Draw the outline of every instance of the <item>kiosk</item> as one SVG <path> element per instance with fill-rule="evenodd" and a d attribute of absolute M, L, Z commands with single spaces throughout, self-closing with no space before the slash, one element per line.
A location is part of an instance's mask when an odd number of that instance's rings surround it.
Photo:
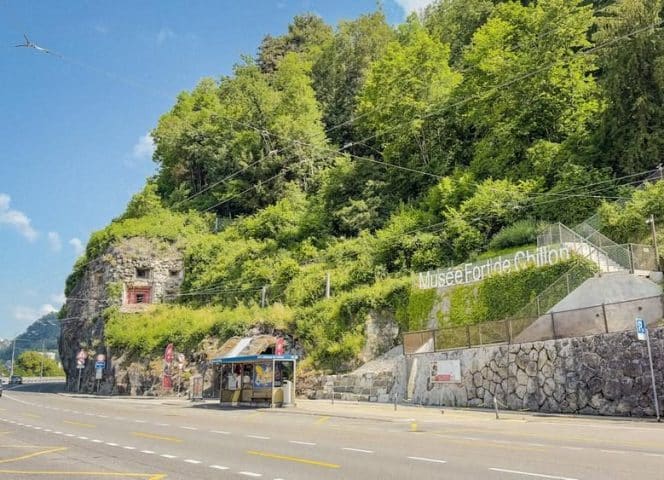
<path fill-rule="evenodd" d="M 225 406 L 260 406 L 281 407 L 291 403 L 295 397 L 296 372 L 297 356 L 293 355 L 255 355 L 215 358 L 211 364 L 221 366 L 221 384 L 220 403 Z"/>

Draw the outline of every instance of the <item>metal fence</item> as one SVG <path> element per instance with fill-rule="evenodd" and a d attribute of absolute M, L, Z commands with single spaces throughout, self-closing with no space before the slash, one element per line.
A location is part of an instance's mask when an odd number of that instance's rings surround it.
<path fill-rule="evenodd" d="M 515 316 L 502 320 L 455 327 L 444 328 L 403 334 L 404 353 L 408 355 L 453 349 L 468 348 L 485 345 L 518 343 L 623 331 L 634 327 L 633 323 L 636 316 L 640 316 L 650 323 L 660 319 L 664 316 L 663 295 L 613 303 L 603 304 L 577 309 L 544 313 L 536 317 L 530 316 Z"/>

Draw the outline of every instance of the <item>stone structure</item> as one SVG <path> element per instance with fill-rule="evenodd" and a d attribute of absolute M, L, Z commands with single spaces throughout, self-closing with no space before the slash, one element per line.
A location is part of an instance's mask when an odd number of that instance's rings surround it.
<path fill-rule="evenodd" d="M 552 413 L 634 416 L 653 416 L 654 410 L 651 382 L 645 342 L 638 341 L 634 331 L 509 345 L 501 345 L 417 355 L 407 360 L 403 355 L 393 358 L 391 371 L 367 376 L 367 372 L 359 371 L 349 375 L 333 377 L 323 377 L 317 390 L 308 394 L 312 397 L 328 399 L 333 390 L 338 398 L 367 400 L 371 391 L 374 401 L 389 401 L 395 394 L 402 398 L 408 396 L 413 404 L 449 406 L 493 408 L 494 395 L 503 408 Z M 660 398 L 660 405 L 664 404 L 664 328 L 654 328 L 650 333 L 657 387 Z M 440 360 L 459 360 L 462 380 L 458 383 L 433 383 L 431 377 L 431 364 Z"/>
<path fill-rule="evenodd" d="M 77 391 L 78 372 L 76 368 L 76 354 L 81 348 L 87 352 L 88 360 L 82 372 L 81 391 L 91 391 L 95 383 L 94 358 L 96 354 L 105 354 L 107 358 L 100 391 L 110 393 L 115 385 L 115 364 L 112 353 L 104 343 L 104 329 L 103 310 L 110 306 L 117 306 L 125 312 L 140 311 L 152 303 L 160 303 L 178 293 L 183 277 L 184 264 L 182 255 L 174 245 L 160 240 L 135 237 L 117 241 L 101 255 L 88 263 L 68 297 L 64 307 L 67 319 L 63 321 L 59 342 L 59 350 L 69 389 Z"/>

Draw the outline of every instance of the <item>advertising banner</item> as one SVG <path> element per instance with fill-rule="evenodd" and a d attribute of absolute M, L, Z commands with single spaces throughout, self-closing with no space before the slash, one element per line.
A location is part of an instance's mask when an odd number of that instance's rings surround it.
<path fill-rule="evenodd" d="M 260 363 L 255 365 L 255 372 L 254 376 L 253 383 L 254 388 L 272 388 L 273 366 L 271 362 L 266 362 L 264 363 Z"/>

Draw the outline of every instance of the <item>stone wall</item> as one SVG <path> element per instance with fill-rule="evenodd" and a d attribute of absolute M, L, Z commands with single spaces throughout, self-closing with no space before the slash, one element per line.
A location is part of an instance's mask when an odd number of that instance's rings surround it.
<path fill-rule="evenodd" d="M 651 381 L 645 342 L 638 341 L 634 332 L 625 332 L 529 343 L 475 348 L 413 356 L 410 370 L 415 377 L 411 379 L 412 403 L 430 405 L 484 407 L 492 407 L 494 395 L 507 409 L 562 413 L 634 416 L 654 415 Z M 438 360 L 460 360 L 462 382 L 451 384 L 432 383 L 430 377 L 431 363 Z M 651 340 L 660 404 L 664 399 L 664 328 L 651 330 Z"/>
<path fill-rule="evenodd" d="M 107 359 L 102 382 L 99 387 L 101 393 L 110 393 L 115 387 L 116 367 L 112 352 L 105 344 L 103 310 L 111 306 L 119 306 L 125 309 L 126 289 L 133 286 L 150 286 L 152 291 L 152 303 L 159 303 L 178 293 L 183 277 L 184 264 L 182 255 L 174 245 L 160 240 L 136 237 L 121 240 L 111 246 L 100 256 L 90 261 L 76 285 L 69 294 L 64 306 L 65 320 L 63 320 L 59 342 L 59 352 L 67 378 L 68 389 L 77 391 L 78 371 L 76 367 L 76 354 L 81 348 L 88 353 L 88 359 L 81 373 L 81 391 L 90 392 L 95 386 L 94 356 L 98 353 L 106 354 Z M 148 278 L 137 278 L 137 269 L 149 269 Z M 140 310 L 146 305 L 131 305 Z"/>

